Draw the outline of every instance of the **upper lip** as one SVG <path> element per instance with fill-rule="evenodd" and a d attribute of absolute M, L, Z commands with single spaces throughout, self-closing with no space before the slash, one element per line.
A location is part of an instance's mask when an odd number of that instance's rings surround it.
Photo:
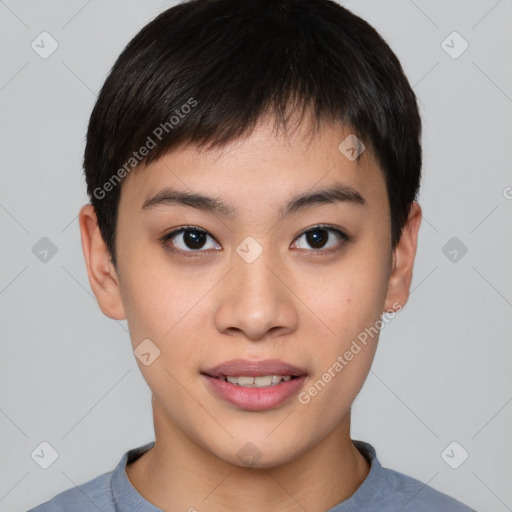
<path fill-rule="evenodd" d="M 307 374 L 307 370 L 276 359 L 271 359 L 258 361 L 254 361 L 241 359 L 235 359 L 217 365 L 202 372 L 203 373 L 212 377 L 229 376 L 250 376 L 254 377 L 272 375 L 289 375 L 298 377 Z"/>

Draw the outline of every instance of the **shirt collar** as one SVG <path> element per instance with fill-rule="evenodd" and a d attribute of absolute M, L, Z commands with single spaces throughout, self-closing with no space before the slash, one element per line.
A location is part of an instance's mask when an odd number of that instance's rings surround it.
<path fill-rule="evenodd" d="M 163 512 L 141 496 L 131 483 L 126 474 L 126 466 L 137 459 L 154 446 L 155 442 L 153 441 L 125 453 L 113 473 L 111 480 L 111 488 L 116 510 L 120 512 L 131 510 L 141 512 Z M 383 477 L 383 469 L 377 458 L 375 449 L 368 443 L 357 440 L 352 441 L 371 466 L 368 475 L 353 495 L 347 500 L 337 505 L 328 512 L 349 512 L 360 510 L 363 505 L 367 507 L 372 504 L 378 505 L 378 497 L 375 492 L 379 487 L 378 483 Z M 365 510 L 375 510 L 372 508 L 365 508 Z"/>
<path fill-rule="evenodd" d="M 123 512 L 128 510 L 142 512 L 163 512 L 143 498 L 137 490 L 132 485 L 126 473 L 126 466 L 137 459 L 155 445 L 154 441 L 131 450 L 125 453 L 121 460 L 114 471 L 111 480 L 111 488 L 116 510 L 119 512 Z"/>

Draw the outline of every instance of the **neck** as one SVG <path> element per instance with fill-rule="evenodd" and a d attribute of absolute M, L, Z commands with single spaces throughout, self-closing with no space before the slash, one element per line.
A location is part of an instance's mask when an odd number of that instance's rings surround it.
<path fill-rule="evenodd" d="M 370 467 L 366 460 L 353 444 L 350 438 L 350 414 L 323 440 L 291 461 L 281 466 L 268 469 L 245 468 L 227 463 L 201 447 L 180 430 L 171 426 L 159 409 L 154 406 L 154 416 L 156 440 L 154 447 L 126 468 L 127 475 L 132 484 L 145 499 L 164 511 L 176 510 L 210 512 L 221 510 L 229 512 L 242 508 L 257 512 L 277 510 L 285 512 L 303 509 L 311 512 L 324 511 L 349 498 L 362 483 L 368 474 Z"/>

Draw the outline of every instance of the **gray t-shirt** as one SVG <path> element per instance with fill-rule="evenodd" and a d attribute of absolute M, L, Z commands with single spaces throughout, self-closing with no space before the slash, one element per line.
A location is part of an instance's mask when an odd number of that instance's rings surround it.
<path fill-rule="evenodd" d="M 351 497 L 326 512 L 476 512 L 465 505 L 417 480 L 395 471 L 382 467 L 377 458 L 375 450 L 370 444 L 361 441 L 353 440 L 355 445 L 372 466 L 365 480 Z M 134 461 L 153 446 L 154 441 L 125 453 L 115 470 L 97 477 L 90 481 L 60 493 L 51 500 L 32 509 L 28 512 L 146 512 L 163 512 L 144 499 L 132 485 L 127 476 L 125 469 L 128 462 Z"/>

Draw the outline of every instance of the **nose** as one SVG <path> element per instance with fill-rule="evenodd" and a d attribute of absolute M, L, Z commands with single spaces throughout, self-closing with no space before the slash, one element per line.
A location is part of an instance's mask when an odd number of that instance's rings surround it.
<path fill-rule="evenodd" d="M 217 308 L 215 312 L 215 323 L 219 332 L 248 339 L 252 341 L 261 341 L 291 333 L 298 327 L 298 315 L 294 294 L 288 283 L 291 279 L 276 258 L 271 258 L 269 251 L 264 251 L 250 264 L 237 254 L 234 254 L 232 271 L 228 273 L 217 303 Z"/>

